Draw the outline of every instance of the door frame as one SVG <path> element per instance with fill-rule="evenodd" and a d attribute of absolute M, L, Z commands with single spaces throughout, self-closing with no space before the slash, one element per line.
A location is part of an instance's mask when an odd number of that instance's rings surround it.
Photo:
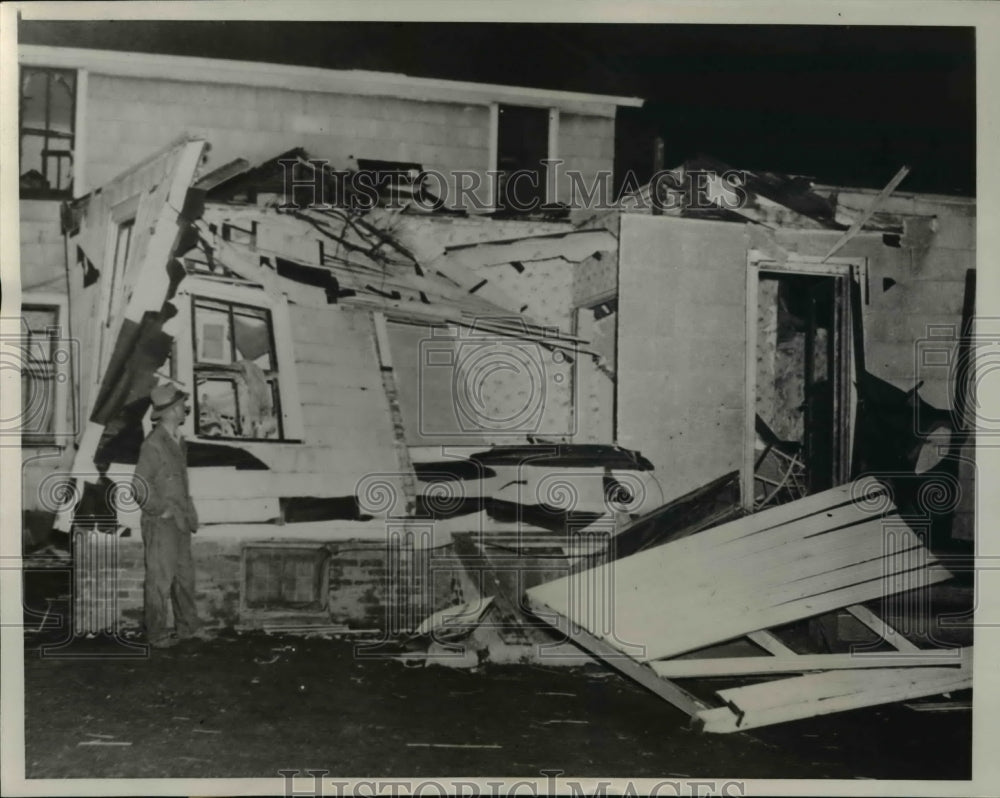
<path fill-rule="evenodd" d="M 866 258 L 829 258 L 792 254 L 784 261 L 779 261 L 760 251 L 750 250 L 747 257 L 746 289 L 745 403 L 743 464 L 741 471 L 741 499 L 744 511 L 752 512 L 754 503 L 754 477 L 756 430 L 755 426 L 757 381 L 756 354 L 757 343 L 758 285 L 761 272 L 774 272 L 846 278 L 848 287 L 853 281 L 859 284 L 862 303 L 867 303 L 868 266 Z M 844 348 L 840 358 L 840 401 L 847 404 L 847 427 L 839 431 L 842 483 L 851 463 L 857 397 L 854 348 L 851 293 L 849 289 L 839 324 L 839 331 Z"/>

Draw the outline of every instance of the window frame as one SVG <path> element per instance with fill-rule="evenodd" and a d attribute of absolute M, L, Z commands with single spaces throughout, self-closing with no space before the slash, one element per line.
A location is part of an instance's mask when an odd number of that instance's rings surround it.
<path fill-rule="evenodd" d="M 193 357 L 193 386 L 197 387 L 200 375 L 207 374 L 206 381 L 227 381 L 235 386 L 236 341 L 235 328 L 235 321 L 240 309 L 262 312 L 266 314 L 263 318 L 267 325 L 269 350 L 272 366 L 265 378 L 267 383 L 271 388 L 272 398 L 276 399 L 275 415 L 278 423 L 277 438 L 255 438 L 243 435 L 233 436 L 203 436 L 223 439 L 236 440 L 268 441 L 285 439 L 282 411 L 280 379 L 281 370 L 277 361 L 273 315 L 269 308 L 261 308 L 241 302 L 215 299 L 193 294 L 192 299 L 192 346 L 196 347 L 199 339 L 198 318 L 198 309 L 205 309 L 205 304 L 214 303 L 224 306 L 230 332 L 229 339 L 229 362 L 215 364 L 201 360 L 197 356 Z M 193 390 L 192 397 L 194 423 L 197 431 L 199 413 L 199 401 L 198 390 Z M 238 418 L 240 407 L 238 391 L 234 391 L 235 408 Z M 234 377 L 226 376 L 232 372 Z M 215 312 L 222 312 L 220 308 Z"/>
<path fill-rule="evenodd" d="M 51 380 L 55 389 L 55 402 L 51 432 L 21 435 L 21 448 L 57 447 L 64 448 L 69 442 L 70 425 L 68 415 L 69 394 L 71 374 L 71 358 L 59 359 L 53 358 L 51 364 Z M 56 311 L 56 323 L 53 328 L 55 340 L 68 340 L 67 326 L 69 321 L 67 299 L 63 295 L 46 292 L 24 292 L 21 298 L 21 312 L 26 308 L 37 308 Z M 24 396 L 21 400 L 23 408 Z"/>
<path fill-rule="evenodd" d="M 192 395 L 192 412 L 185 421 L 182 428 L 186 436 L 193 440 L 209 443 L 276 444 L 293 444 L 303 442 L 304 432 L 287 299 L 272 297 L 259 288 L 219 282 L 189 274 L 179 289 L 176 304 L 179 310 L 178 317 L 174 318 L 176 333 L 172 367 L 181 380 L 181 387 Z M 197 434 L 197 409 L 198 403 L 196 381 L 199 372 L 212 370 L 198 367 L 195 358 L 196 331 L 195 305 L 198 300 L 224 303 L 268 312 L 270 317 L 270 340 L 275 369 L 274 383 L 277 389 L 277 408 L 280 438 L 256 438 L 225 436 L 206 436 Z"/>
<path fill-rule="evenodd" d="M 136 194 L 115 205 L 110 212 L 104 253 L 102 274 L 107 278 L 101 280 L 101 305 L 103 321 L 100 326 L 100 337 L 98 343 L 98 360 L 102 374 L 111 356 L 111 348 L 107 343 L 114 340 L 113 335 L 117 331 L 120 320 L 117 316 L 121 310 L 122 292 L 129 265 L 129 261 L 134 252 L 138 219 L 142 201 L 142 194 Z M 122 228 L 128 226 L 130 230 L 124 259 L 119 264 L 118 255 L 118 247 Z"/>
<path fill-rule="evenodd" d="M 490 186 L 489 209 L 494 212 L 500 209 L 497 203 L 499 189 L 500 133 L 500 115 L 502 107 L 527 108 L 547 111 L 548 115 L 546 151 L 546 159 L 550 163 L 541 168 L 539 174 L 544 183 L 542 188 L 543 202 L 549 204 L 558 202 L 559 189 L 558 182 L 558 172 L 553 163 L 559 159 L 558 149 L 560 118 L 560 111 L 558 107 L 517 103 L 502 103 L 494 102 L 489 105 L 489 139 L 488 170 L 492 178 Z"/>
<path fill-rule="evenodd" d="M 47 153 L 50 139 L 68 140 L 68 185 L 64 188 L 19 188 L 20 199 L 72 199 L 78 190 L 79 166 L 77 162 L 80 133 L 81 99 L 80 93 L 83 82 L 81 70 L 43 65 L 21 64 L 18 71 L 18 177 L 23 176 L 23 144 L 26 137 L 42 138 L 41 175 L 49 182 Z M 26 104 L 24 94 L 25 75 L 29 72 L 46 74 L 45 119 L 43 129 L 26 128 L 23 118 Z M 50 125 L 51 111 L 51 89 L 54 75 L 72 75 L 72 94 L 70 110 L 70 134 L 65 134 L 52 130 Z M 61 166 L 57 166 L 56 174 L 61 176 Z"/>

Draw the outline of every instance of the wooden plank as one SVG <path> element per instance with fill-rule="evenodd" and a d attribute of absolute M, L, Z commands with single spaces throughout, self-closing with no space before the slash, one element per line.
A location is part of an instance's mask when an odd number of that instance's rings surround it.
<path fill-rule="evenodd" d="M 695 720 L 704 732 L 729 733 L 809 717 L 961 690 L 972 687 L 972 668 L 891 668 L 891 669 L 845 672 L 831 671 L 720 692 L 719 696 L 727 701 L 727 706 L 699 712 Z M 755 694 L 756 689 L 763 687 L 768 690 Z"/>
<path fill-rule="evenodd" d="M 815 700 L 818 692 L 825 699 L 849 695 L 868 690 L 892 687 L 911 678 L 910 668 L 898 667 L 875 669 L 862 673 L 841 670 L 806 675 L 783 680 L 761 682 L 750 685 L 728 688 L 718 691 L 718 696 L 724 701 L 739 705 L 740 710 L 767 709 Z M 955 661 L 965 664 L 957 668 L 949 665 L 927 669 L 923 668 L 911 669 L 915 672 L 927 672 L 945 678 L 971 673 L 972 652 L 970 647 L 964 649 L 938 649 L 938 655 L 944 657 L 951 655 Z"/>
<path fill-rule="evenodd" d="M 827 491 L 827 499 L 817 505 L 808 499 L 802 501 L 804 513 L 792 513 L 785 509 L 797 502 L 740 519 L 669 544 L 669 548 L 660 546 L 651 551 L 616 560 L 614 566 L 620 575 L 630 579 L 641 578 L 643 572 L 654 571 L 665 579 L 674 574 L 703 573 L 706 557 L 711 556 L 713 569 L 719 567 L 719 557 L 738 562 L 749 552 L 769 546 L 777 548 L 798 537 L 874 517 L 866 507 L 858 507 L 844 500 L 843 490 Z M 697 565 L 694 569 L 685 558 L 695 558 Z"/>
<path fill-rule="evenodd" d="M 195 499 L 195 506 L 199 516 L 199 520 L 202 525 L 247 522 L 264 522 L 280 517 L 279 501 L 275 498 L 260 498 L 258 499 Z"/>
<path fill-rule="evenodd" d="M 683 558 L 683 572 L 679 574 L 670 566 L 669 557 L 675 544 L 668 544 L 639 556 L 646 558 L 662 550 L 666 557 L 655 557 L 655 567 L 634 568 L 634 558 L 627 558 L 604 568 L 600 577 L 610 585 L 622 587 L 615 594 L 617 614 L 637 621 L 633 626 L 639 630 L 646 622 L 670 625 L 672 640 L 678 628 L 679 619 L 687 617 L 700 629 L 704 628 L 706 607 L 729 611 L 745 606 L 750 597 L 769 595 L 786 582 L 801 558 L 832 550 L 846 552 L 845 556 L 869 559 L 881 554 L 881 543 L 876 536 L 878 531 L 861 526 L 842 539 L 825 535 L 813 543 L 781 546 L 761 563 L 751 564 L 752 558 L 743 557 L 726 564 L 713 564 L 706 569 L 704 557 Z M 577 587 L 567 579 L 536 588 L 543 599 L 548 598 L 558 606 L 562 598 L 569 596 Z M 825 572 L 822 561 L 816 560 L 814 570 L 806 571 L 807 575 Z M 762 622 L 742 632 L 771 627 L 776 624 Z M 669 601 L 672 618 L 665 617 L 660 608 Z M 678 542 L 678 546 L 694 537 Z"/>
<path fill-rule="evenodd" d="M 774 634 L 766 630 L 753 631 L 746 635 L 751 641 L 762 648 L 769 653 L 776 656 L 795 656 L 796 653 L 779 640 Z"/>
<path fill-rule="evenodd" d="M 197 500 L 226 499 L 251 499 L 262 496 L 287 497 L 295 496 L 334 497 L 354 495 L 363 472 L 356 468 L 351 469 L 345 464 L 344 470 L 337 472 L 329 471 L 310 473 L 293 473 L 258 470 L 232 470 L 228 473 L 217 472 L 209 477 L 202 478 L 197 472 L 192 472 L 191 489 L 192 496 Z"/>
<path fill-rule="evenodd" d="M 908 553 L 865 563 L 855 568 L 809 580 L 810 587 L 807 595 L 790 595 L 783 593 L 756 597 L 754 605 L 749 604 L 741 611 L 730 610 L 719 617 L 694 614 L 689 624 L 669 626 L 662 639 L 674 641 L 675 646 L 680 640 L 697 641 L 688 651 L 743 634 L 746 626 L 757 624 L 772 627 L 831 611 L 850 604 L 927 585 L 950 578 L 948 571 L 922 568 L 907 572 L 900 569 L 908 563 Z M 622 636 L 632 640 L 640 636 L 630 625 L 621 630 Z M 658 640 L 649 644 L 651 651 L 661 651 Z M 615 619 L 618 626 L 622 627 L 620 614 Z"/>
<path fill-rule="evenodd" d="M 784 540 L 758 556 L 759 563 L 753 561 L 752 549 L 740 547 L 739 555 L 722 558 L 712 557 L 718 548 L 698 546 L 698 541 L 718 530 L 710 530 L 606 565 L 603 577 L 610 583 L 630 586 L 627 593 L 619 597 L 622 607 L 634 607 L 639 614 L 656 614 L 662 598 L 659 594 L 669 590 L 671 607 L 701 605 L 708 596 L 717 596 L 718 603 L 727 595 L 741 597 L 761 588 L 764 579 L 786 582 L 796 559 L 815 557 L 821 551 L 845 547 L 857 551 L 859 559 L 876 556 L 881 543 L 877 528 L 863 529 L 844 529 L 835 537 L 824 536 L 813 541 L 794 541 Z M 542 597 L 557 601 L 556 595 L 569 595 L 569 582 L 538 588 L 548 594 Z M 806 531 L 818 531 L 825 522 L 825 515 L 815 527 L 807 527 Z M 760 536 L 753 538 L 758 546 L 764 547 L 767 538 Z"/>
<path fill-rule="evenodd" d="M 642 664 L 626 656 L 602 639 L 595 636 L 573 624 L 569 624 L 569 630 L 563 630 L 571 640 L 600 658 L 609 665 L 653 692 L 691 717 L 709 708 L 706 704 L 679 686 L 668 680 L 660 677 L 647 665 Z M 528 599 L 529 608 L 539 617 L 550 624 L 552 616 L 559 616 L 557 612 L 542 602 L 532 599 L 529 590 Z"/>
<path fill-rule="evenodd" d="M 863 605 L 856 604 L 847 607 L 846 610 L 858 620 L 881 637 L 899 651 L 912 652 L 921 651 L 918 647 L 890 626 L 882 619 Z"/>
<path fill-rule="evenodd" d="M 723 657 L 707 659 L 680 659 L 649 662 L 650 666 L 657 675 L 666 678 L 695 678 L 818 671 L 905 667 L 928 667 L 963 666 L 971 660 L 964 654 L 958 657 L 946 650 L 928 650 L 918 655 L 903 652 L 862 654 L 817 654 L 782 656 Z"/>
<path fill-rule="evenodd" d="M 864 225 L 884 202 L 887 198 L 910 172 L 909 166 L 903 166 L 877 196 L 873 198 L 866 210 L 835 243 L 823 258 L 821 262 L 825 262 L 844 246 L 861 231 Z"/>
<path fill-rule="evenodd" d="M 743 635 L 761 628 L 770 628 L 856 603 L 949 578 L 948 572 L 925 567 L 913 568 L 913 551 L 888 557 L 877 557 L 854 567 L 812 576 L 792 586 L 776 585 L 764 592 L 743 592 L 725 583 L 739 580 L 739 573 L 728 574 L 714 592 L 702 590 L 686 596 L 668 582 L 628 580 L 606 570 L 599 574 L 584 572 L 574 577 L 574 584 L 564 578 L 531 590 L 539 600 L 551 599 L 551 604 L 567 614 L 570 595 L 580 610 L 572 618 L 589 617 L 587 585 L 596 580 L 612 594 L 613 604 L 606 595 L 597 598 L 613 607 L 614 617 L 603 621 L 612 625 L 620 639 L 643 642 L 651 659 L 671 656 Z"/>
<path fill-rule="evenodd" d="M 820 500 L 814 496 L 618 560 L 613 563 L 532 588 L 529 594 L 595 634 L 614 628 L 609 644 L 624 640 L 644 645 L 647 659 L 669 657 L 881 596 L 944 580 L 950 576 L 897 516 L 880 517 L 871 513 L 892 511 L 880 483 L 868 481 L 828 491 Z M 850 500 L 873 488 L 882 502 Z"/>
<path fill-rule="evenodd" d="M 615 557 L 619 559 L 673 540 L 677 540 L 732 518 L 742 513 L 740 501 L 739 472 L 735 471 L 659 507 L 624 528 L 615 538 Z"/>

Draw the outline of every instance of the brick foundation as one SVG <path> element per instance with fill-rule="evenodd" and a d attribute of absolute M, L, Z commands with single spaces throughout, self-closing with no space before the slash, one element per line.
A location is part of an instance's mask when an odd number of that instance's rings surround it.
<path fill-rule="evenodd" d="M 244 594 L 244 550 L 251 545 L 274 549 L 289 547 L 313 549 L 327 556 L 318 609 L 311 608 L 311 615 L 355 628 L 378 629 L 393 634 L 408 632 L 434 611 L 474 597 L 475 588 L 470 586 L 461 566 L 449 549 L 416 549 L 405 544 L 388 546 L 376 541 L 323 542 L 312 540 L 267 539 L 263 540 L 214 539 L 203 533 L 194 537 L 192 546 L 196 569 L 196 600 L 200 617 L 211 628 L 256 626 L 295 610 L 289 607 L 246 608 Z M 94 532 L 79 533 L 74 542 L 74 630 L 76 634 L 139 627 L 143 616 L 144 548 L 140 537 L 118 538 Z"/>

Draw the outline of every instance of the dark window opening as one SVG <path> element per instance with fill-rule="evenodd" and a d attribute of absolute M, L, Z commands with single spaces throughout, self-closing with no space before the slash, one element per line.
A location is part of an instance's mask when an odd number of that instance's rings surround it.
<path fill-rule="evenodd" d="M 544 160 L 548 158 L 549 112 L 548 108 L 541 108 L 501 105 L 499 109 L 497 151 L 497 163 L 496 208 L 500 213 L 523 214 L 538 211 L 546 201 L 546 170 Z"/>
<path fill-rule="evenodd" d="M 72 196 L 73 162 L 73 150 L 75 145 L 76 71 L 33 67 L 20 70 L 19 119 L 19 154 L 20 194 L 22 198 L 66 198 Z"/>

